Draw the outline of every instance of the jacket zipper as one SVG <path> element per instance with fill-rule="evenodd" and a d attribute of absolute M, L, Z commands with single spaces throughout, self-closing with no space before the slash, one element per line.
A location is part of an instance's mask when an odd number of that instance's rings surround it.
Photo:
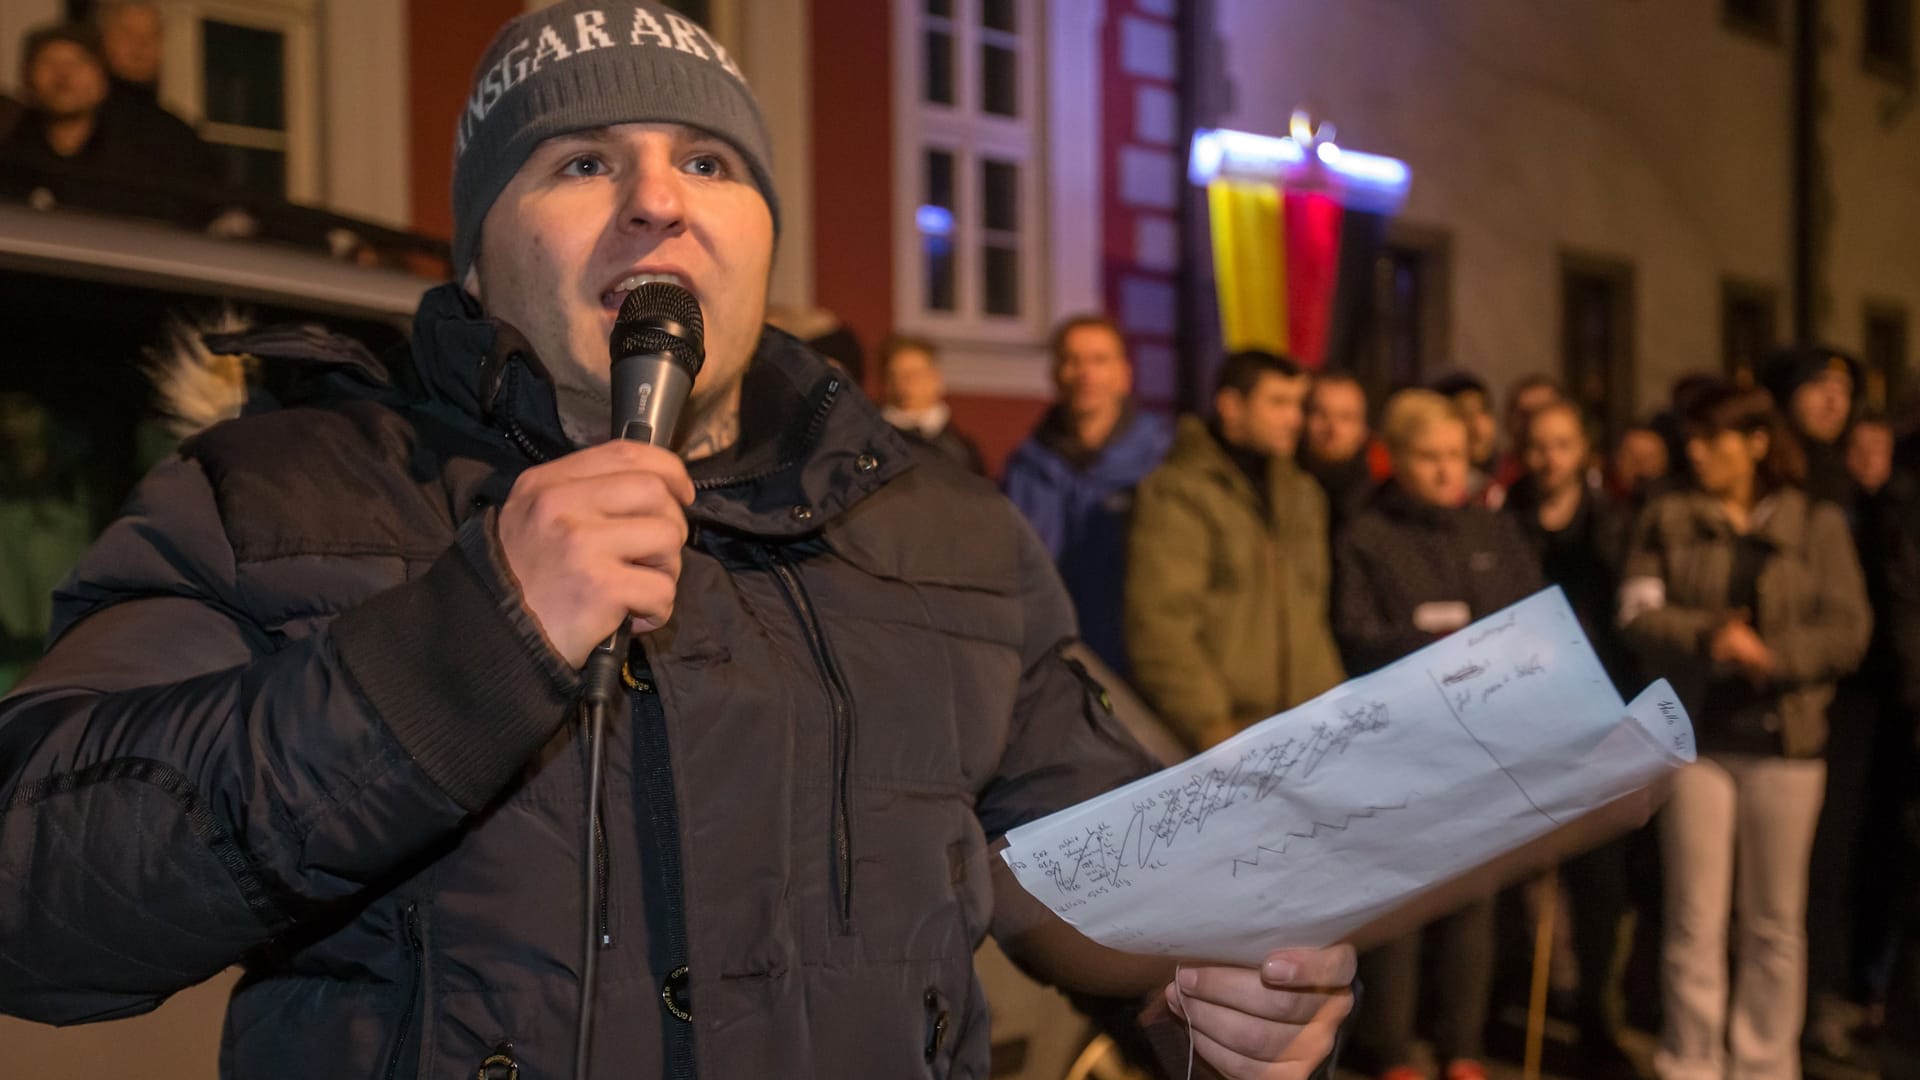
<path fill-rule="evenodd" d="M 386 1080 L 395 1080 L 403 1056 L 410 1043 L 418 1041 L 413 1037 L 412 1029 L 420 998 L 423 992 L 424 950 L 420 932 L 417 903 L 409 903 L 403 913 L 403 935 L 411 966 L 412 978 L 406 1005 L 399 1018 L 398 1035 L 384 1074 Z"/>
<path fill-rule="evenodd" d="M 593 841 L 596 884 L 597 938 L 600 949 L 612 948 L 613 941 L 610 930 L 610 902 L 609 897 L 610 853 L 606 838 L 604 823 L 606 815 L 604 807 L 596 819 Z M 582 769 L 587 769 L 591 756 L 591 729 L 587 724 L 583 709 L 580 720 L 580 742 L 583 750 Z"/>
<path fill-rule="evenodd" d="M 703 480 L 696 483 L 696 490 L 715 490 L 747 484 L 775 475 L 788 469 L 803 459 L 813 446 L 828 415 L 836 402 L 841 383 L 837 377 L 828 381 L 820 401 L 816 406 L 795 452 L 790 456 L 770 466 L 740 474 Z"/>
<path fill-rule="evenodd" d="M 505 384 L 500 393 L 506 399 L 507 405 L 498 418 L 505 435 L 524 455 L 537 463 L 545 463 L 551 459 L 535 445 L 514 416 L 512 406 L 520 375 L 518 366 L 510 366 L 507 371 Z"/>
<path fill-rule="evenodd" d="M 764 553 L 765 562 L 773 569 L 805 634 L 833 709 L 833 790 L 835 803 L 834 824 L 839 929 L 850 933 L 853 877 L 850 800 L 850 781 L 853 728 L 851 697 L 800 577 L 784 557 L 769 551 Z"/>

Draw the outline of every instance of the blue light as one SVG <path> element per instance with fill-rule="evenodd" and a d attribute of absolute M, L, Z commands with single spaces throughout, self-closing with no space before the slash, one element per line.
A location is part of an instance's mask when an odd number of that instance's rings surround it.
<path fill-rule="evenodd" d="M 1411 172 L 1406 164 L 1394 158 L 1344 150 L 1331 142 L 1317 145 L 1316 152 L 1322 164 L 1329 169 L 1357 180 L 1388 187 L 1399 187 L 1408 184 Z"/>
<path fill-rule="evenodd" d="M 1412 174 L 1408 165 L 1394 158 L 1345 150 L 1330 140 L 1332 125 L 1305 128 L 1296 116 L 1296 128 L 1306 132 L 1307 142 L 1294 137 L 1280 138 L 1224 129 L 1203 129 L 1195 132 L 1189 162 L 1189 180 L 1202 187 L 1218 179 L 1270 184 L 1288 191 L 1323 192 L 1354 208 L 1385 212 L 1397 209 L 1407 196 Z"/>
<path fill-rule="evenodd" d="M 934 236 L 949 236 L 953 233 L 954 223 L 953 212 L 948 208 L 924 203 L 916 209 L 916 226 L 921 233 Z"/>

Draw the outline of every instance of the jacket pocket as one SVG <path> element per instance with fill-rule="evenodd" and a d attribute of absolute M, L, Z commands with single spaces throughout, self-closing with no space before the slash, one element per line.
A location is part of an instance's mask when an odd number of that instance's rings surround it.
<path fill-rule="evenodd" d="M 407 955 L 409 974 L 395 1027 L 392 1047 L 382 1076 L 384 1080 L 415 1080 L 426 1075 L 425 1049 L 430 1043 L 428 1028 L 429 978 L 425 921 L 417 902 L 409 902 L 403 912 L 401 922 L 401 941 Z"/>

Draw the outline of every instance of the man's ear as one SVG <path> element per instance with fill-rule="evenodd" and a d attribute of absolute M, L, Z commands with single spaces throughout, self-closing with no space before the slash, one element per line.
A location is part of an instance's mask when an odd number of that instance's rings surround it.
<path fill-rule="evenodd" d="M 1244 401 L 1239 393 L 1229 387 L 1223 387 L 1217 391 L 1214 397 L 1214 414 L 1223 430 L 1236 433 L 1244 410 Z"/>

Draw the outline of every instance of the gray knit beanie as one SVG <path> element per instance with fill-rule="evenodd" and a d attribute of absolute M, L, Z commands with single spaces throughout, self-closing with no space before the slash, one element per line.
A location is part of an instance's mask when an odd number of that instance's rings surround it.
<path fill-rule="evenodd" d="M 452 254 L 456 279 L 464 275 L 476 255 L 483 218 L 538 143 L 559 134 L 620 123 L 679 123 L 718 135 L 740 152 L 769 208 L 778 235 L 779 209 L 771 178 L 768 134 L 757 103 L 733 59 L 702 27 L 654 2 L 566 0 L 510 20 L 494 38 L 476 71 L 471 94 L 457 124 L 452 199 L 454 230 Z"/>

